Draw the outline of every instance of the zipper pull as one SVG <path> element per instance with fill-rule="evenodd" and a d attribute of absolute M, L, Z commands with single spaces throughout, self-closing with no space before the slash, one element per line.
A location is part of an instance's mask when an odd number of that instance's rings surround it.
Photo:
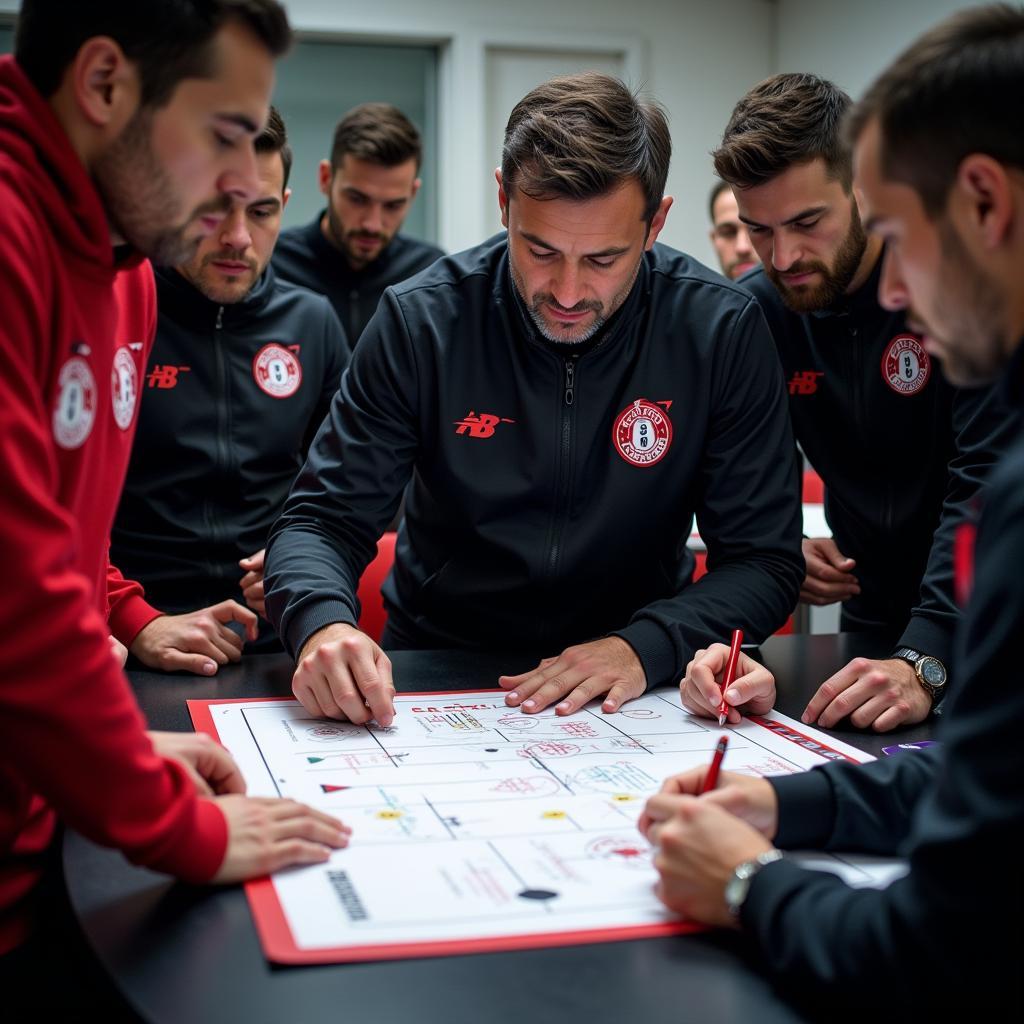
<path fill-rule="evenodd" d="M 572 406 L 574 399 L 574 384 L 575 360 L 566 360 L 565 365 L 565 387 L 564 398 L 566 406 Z"/>
<path fill-rule="evenodd" d="M 223 329 L 223 322 L 224 306 L 219 306 L 218 308 L 216 320 L 215 325 L 215 329 L 219 331 Z"/>

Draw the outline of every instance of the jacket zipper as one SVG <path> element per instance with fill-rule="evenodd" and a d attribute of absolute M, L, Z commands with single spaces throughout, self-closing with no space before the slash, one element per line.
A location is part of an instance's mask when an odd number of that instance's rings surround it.
<path fill-rule="evenodd" d="M 548 578 L 554 580 L 561 552 L 561 540 L 563 529 L 562 519 L 565 512 L 570 479 L 574 418 L 574 404 L 577 390 L 576 375 L 576 357 L 564 360 L 564 377 L 563 400 L 560 404 L 561 418 L 561 435 L 554 510 L 553 511 L 551 537 L 546 565 Z"/>
<path fill-rule="evenodd" d="M 223 328 L 224 306 L 218 306 L 214 331 L 214 348 L 216 369 L 217 445 L 217 466 L 220 473 L 228 473 L 229 467 L 228 422 L 227 424 L 229 396 L 227 390 L 227 376 L 226 363 L 223 345 Z M 208 500 L 206 504 L 206 515 L 210 536 L 219 540 L 223 539 L 223 529 Z M 217 573 L 217 567 L 211 564 L 208 568 L 208 574 L 215 579 Z"/>
<path fill-rule="evenodd" d="M 358 339 L 358 334 L 357 329 L 359 321 L 359 304 L 360 294 L 358 290 L 354 289 L 349 292 L 349 323 L 348 327 L 350 335 L 348 339 L 350 348 L 354 348 Z"/>

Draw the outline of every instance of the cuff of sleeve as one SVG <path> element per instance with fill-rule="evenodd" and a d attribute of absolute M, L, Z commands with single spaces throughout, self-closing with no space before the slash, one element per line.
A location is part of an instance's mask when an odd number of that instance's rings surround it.
<path fill-rule="evenodd" d="M 774 842 L 779 848 L 821 848 L 833 832 L 836 812 L 833 789 L 827 775 L 819 770 L 814 769 L 793 775 L 772 777 L 767 780 L 775 790 L 778 802 L 778 827 Z"/>
<path fill-rule="evenodd" d="M 297 612 L 289 623 L 283 637 L 286 646 L 293 659 L 296 659 L 310 637 L 324 627 L 337 623 L 346 623 L 358 627 L 357 619 L 349 605 L 345 602 L 334 600 L 325 600 L 304 607 Z"/>
<path fill-rule="evenodd" d="M 619 637 L 627 642 L 633 649 L 640 660 L 645 673 L 647 689 L 676 681 L 680 673 L 675 647 L 669 635 L 656 623 L 649 619 L 638 619 L 620 630 L 614 631 L 608 635 Z"/>
<path fill-rule="evenodd" d="M 108 618 L 108 627 L 112 635 L 126 647 L 130 647 L 142 629 L 164 613 L 151 606 L 142 596 L 132 595 L 121 600 L 110 611 Z"/>
<path fill-rule="evenodd" d="M 908 647 L 927 655 L 937 658 L 945 664 L 948 670 L 950 662 L 952 645 L 950 631 L 945 625 L 923 616 L 913 616 L 898 642 L 896 647 Z"/>
<path fill-rule="evenodd" d="M 808 871 L 784 858 L 764 867 L 751 882 L 749 891 L 740 910 L 740 921 L 744 930 L 766 938 L 770 936 L 771 919 L 777 908 L 786 903 L 788 893 L 806 887 Z"/>

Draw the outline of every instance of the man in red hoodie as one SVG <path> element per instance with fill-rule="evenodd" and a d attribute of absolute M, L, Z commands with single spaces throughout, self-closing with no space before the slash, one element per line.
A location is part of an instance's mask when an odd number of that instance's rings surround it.
<path fill-rule="evenodd" d="M 54 915 L 40 914 L 45 853 L 52 843 L 56 815 L 97 842 L 120 848 L 134 862 L 196 882 L 239 880 L 295 863 L 320 861 L 347 841 L 347 829 L 334 819 L 289 801 L 250 799 L 229 755 L 197 737 L 149 734 L 108 640 L 107 613 L 135 587 L 107 569 L 107 541 L 122 485 L 137 417 L 139 386 L 155 324 L 155 291 L 147 255 L 170 265 L 187 259 L 223 218 L 233 199 L 248 200 L 257 188 L 252 141 L 266 118 L 275 57 L 287 47 L 291 31 L 276 0 L 91 0 L 89 4 L 24 0 L 13 58 L 0 59 L 0 516 L 5 540 L 5 578 L 0 593 L 0 985 L 5 1007 L 30 992 L 37 1012 L 75 987 Z M 39 984 L 53 969 L 60 956 L 61 985 Z"/>

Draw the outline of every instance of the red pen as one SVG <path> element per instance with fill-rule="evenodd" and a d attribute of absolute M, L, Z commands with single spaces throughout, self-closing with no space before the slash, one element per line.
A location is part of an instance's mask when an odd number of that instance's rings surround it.
<path fill-rule="evenodd" d="M 721 687 L 722 691 L 722 698 L 719 708 L 718 722 L 719 726 L 723 726 L 727 720 L 728 712 L 728 706 L 725 699 L 725 692 L 734 680 L 739 658 L 741 646 L 743 641 L 743 630 L 735 629 L 732 634 L 730 650 Z"/>
<path fill-rule="evenodd" d="M 707 793 L 715 788 L 728 743 L 728 735 L 723 735 L 718 741 L 714 755 L 702 788 L 701 793 Z"/>

